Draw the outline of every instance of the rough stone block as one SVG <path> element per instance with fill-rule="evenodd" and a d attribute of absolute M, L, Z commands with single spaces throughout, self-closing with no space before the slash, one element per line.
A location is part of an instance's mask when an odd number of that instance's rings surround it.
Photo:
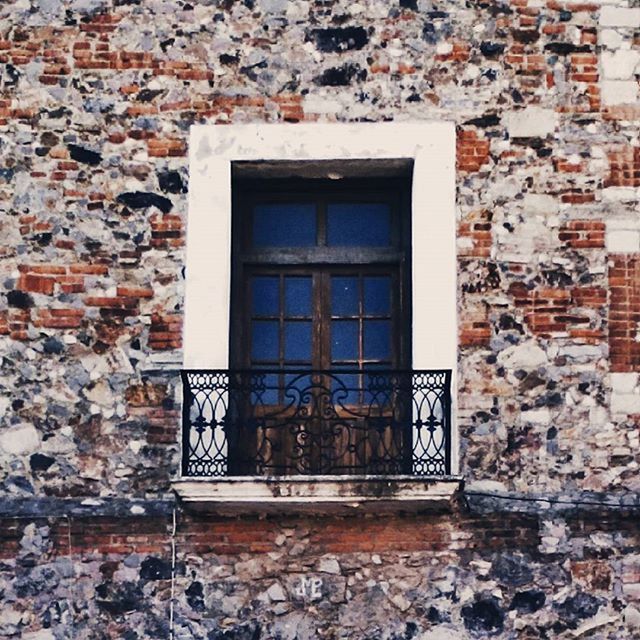
<path fill-rule="evenodd" d="M 631 8 L 608 6 L 603 6 L 600 13 L 599 24 L 603 27 L 626 27 L 635 28 L 640 27 L 640 8 Z"/>
<path fill-rule="evenodd" d="M 556 197 L 550 195 L 542 194 L 526 193 L 523 198 L 523 207 L 526 212 L 546 215 L 558 213 L 559 205 Z"/>
<path fill-rule="evenodd" d="M 521 110 L 505 112 L 503 121 L 511 138 L 530 138 L 545 137 L 553 132 L 557 125 L 557 115 L 554 110 L 532 106 Z"/>
<path fill-rule="evenodd" d="M 505 366 L 516 369 L 520 368 L 525 369 L 531 369 L 543 365 L 548 361 L 546 353 L 536 344 L 532 341 L 516 346 L 510 347 L 501 352 L 498 356 L 498 361 Z"/>
<path fill-rule="evenodd" d="M 638 384 L 638 373 L 611 373 L 611 386 L 614 393 L 621 394 L 631 393 L 635 389 Z"/>
<path fill-rule="evenodd" d="M 608 227 L 606 235 L 606 248 L 611 253 L 633 253 L 640 250 L 640 233 L 636 230 L 609 230 Z"/>
<path fill-rule="evenodd" d="M 626 415 L 635 414 L 640 414 L 640 394 L 630 393 L 632 394 L 623 394 L 613 393 L 611 399 L 611 409 L 614 414 L 622 414 Z"/>
<path fill-rule="evenodd" d="M 604 80 L 601 84 L 601 94 L 604 105 L 632 104 L 638 100 L 638 85 L 636 81 L 632 80 Z"/>
<path fill-rule="evenodd" d="M 23 424 L 6 431 L 0 435 L 0 448 L 9 454 L 18 455 L 22 455 L 32 453 L 38 450 L 40 446 L 40 438 L 36 429 L 31 425 Z"/>
<path fill-rule="evenodd" d="M 618 50 L 613 52 L 605 51 L 602 53 L 601 60 L 604 77 L 608 80 L 631 80 L 640 62 L 640 51 L 632 50 Z"/>

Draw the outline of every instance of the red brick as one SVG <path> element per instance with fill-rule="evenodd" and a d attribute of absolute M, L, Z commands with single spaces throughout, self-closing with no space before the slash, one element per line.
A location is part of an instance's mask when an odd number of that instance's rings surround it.
<path fill-rule="evenodd" d="M 59 265 L 41 264 L 35 265 L 19 265 L 18 268 L 21 273 L 36 274 L 45 274 L 49 275 L 58 274 L 65 274 L 67 271 L 67 267 Z"/>
<path fill-rule="evenodd" d="M 87 296 L 84 301 L 87 306 L 94 306 L 107 308 L 126 309 L 132 309 L 136 307 L 138 303 L 137 300 L 120 296 L 116 297 Z"/>
<path fill-rule="evenodd" d="M 19 290 L 48 295 L 52 295 L 54 291 L 55 280 L 52 278 L 44 276 L 32 274 L 24 274 L 19 277 L 18 286 Z"/>
<path fill-rule="evenodd" d="M 107 275 L 109 271 L 107 265 L 97 264 L 81 264 L 79 263 L 70 265 L 69 269 L 72 274 L 100 275 Z"/>
<path fill-rule="evenodd" d="M 120 296 L 138 298 L 149 298 L 153 297 L 153 289 L 146 287 L 124 286 L 118 286 L 117 289 L 117 295 Z"/>

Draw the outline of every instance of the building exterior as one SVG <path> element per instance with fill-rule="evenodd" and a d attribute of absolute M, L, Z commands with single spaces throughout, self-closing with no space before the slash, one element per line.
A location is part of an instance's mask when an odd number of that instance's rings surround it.
<path fill-rule="evenodd" d="M 32 640 L 157 638 L 222 640 L 294 639 L 640 638 L 640 139 L 640 6 L 632 0 L 567 1 L 287 0 L 20 0 L 0 6 L 0 350 L 0 637 Z M 314 399 L 330 397 L 329 413 L 313 412 Z"/>

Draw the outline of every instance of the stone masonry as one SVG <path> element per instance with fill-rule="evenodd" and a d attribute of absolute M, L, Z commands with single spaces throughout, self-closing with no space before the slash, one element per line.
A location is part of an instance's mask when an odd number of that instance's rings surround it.
<path fill-rule="evenodd" d="M 105 639 L 299 640 L 318 638 L 450 640 L 482 637 L 636 639 L 640 637 L 640 8 L 636 0 L 202 0 L 18 0 L 0 4 L 0 600 L 0 637 L 30 640 Z M 465 494 L 452 513 L 406 513 L 393 516 L 310 517 L 292 513 L 279 517 L 224 517 L 184 510 L 170 487 L 180 472 L 180 388 L 189 128 L 194 123 L 357 122 L 447 120 L 457 124 L 457 165 L 459 361 L 457 426 Z"/>

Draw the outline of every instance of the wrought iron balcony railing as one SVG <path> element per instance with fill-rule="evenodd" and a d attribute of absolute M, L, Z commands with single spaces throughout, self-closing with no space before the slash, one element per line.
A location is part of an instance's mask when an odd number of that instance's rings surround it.
<path fill-rule="evenodd" d="M 257 370 L 186 370 L 182 372 L 184 394 L 183 411 L 183 476 L 218 477 L 224 476 L 299 475 L 333 474 L 352 475 L 384 474 L 443 475 L 450 473 L 451 406 L 451 370 L 396 371 L 375 369 L 296 370 L 261 369 Z"/>

